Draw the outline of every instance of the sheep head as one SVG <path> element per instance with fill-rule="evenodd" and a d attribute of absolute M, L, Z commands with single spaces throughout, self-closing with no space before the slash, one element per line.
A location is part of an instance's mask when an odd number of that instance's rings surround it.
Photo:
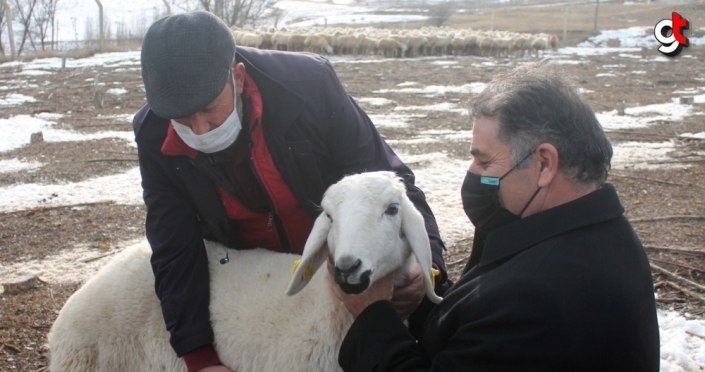
<path fill-rule="evenodd" d="M 321 204 L 323 211 L 317 218 L 304 248 L 302 260 L 295 272 L 287 291 L 288 295 L 296 294 L 307 285 L 313 275 L 330 254 L 335 263 L 334 279 L 345 293 L 358 294 L 366 290 L 370 284 L 394 271 L 399 280 L 408 269 L 407 261 L 413 253 L 423 270 L 427 297 L 436 303 L 442 299 L 434 294 L 431 278 L 431 250 L 423 218 L 408 198 L 403 182 L 392 172 L 370 172 L 345 177 L 326 191 Z"/>

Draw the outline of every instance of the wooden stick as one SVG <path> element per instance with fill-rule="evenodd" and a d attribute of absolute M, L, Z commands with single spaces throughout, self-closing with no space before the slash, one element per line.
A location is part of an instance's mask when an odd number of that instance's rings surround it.
<path fill-rule="evenodd" d="M 703 302 L 705 302 L 705 297 L 701 295 L 682 287 L 672 282 L 668 281 L 666 283 L 673 288 L 682 292 Z"/>
<path fill-rule="evenodd" d="M 674 215 L 672 216 L 662 216 L 658 217 L 642 218 L 632 219 L 629 221 L 633 223 L 636 222 L 649 222 L 669 220 L 705 220 L 705 216 L 699 215 Z"/>
<path fill-rule="evenodd" d="M 109 256 L 117 252 L 115 251 L 94 257 L 84 259 L 80 260 L 80 262 L 85 263 L 87 263 L 98 260 L 105 257 Z"/>
<path fill-rule="evenodd" d="M 701 250 L 700 250 L 693 248 L 672 247 L 660 246 L 648 245 L 644 245 L 644 248 L 647 249 L 657 250 L 661 250 L 678 253 L 696 254 L 700 254 L 701 255 L 705 254 L 705 249 Z"/>
<path fill-rule="evenodd" d="M 654 258 L 650 258 L 650 261 L 654 261 L 667 264 L 676 266 L 693 271 L 703 272 L 704 271 L 691 266 L 679 263 L 666 260 L 662 260 Z"/>
<path fill-rule="evenodd" d="M 20 352 L 19 348 L 12 345 L 6 343 L 2 343 L 3 349 L 8 349 L 12 350 L 16 353 L 18 353 Z"/>
<path fill-rule="evenodd" d="M 651 263 L 650 264 L 651 268 L 656 271 L 672 279 L 691 286 L 696 288 L 702 291 L 705 291 L 705 286 L 692 281 L 692 280 L 683 277 L 667 270 Z M 705 302 L 705 297 L 701 297 L 702 298 Z"/>
<path fill-rule="evenodd" d="M 685 331 L 685 332 L 690 335 L 697 337 L 698 337 L 705 340 L 705 336 L 692 332 L 688 330 Z"/>
<path fill-rule="evenodd" d="M 110 201 L 91 202 L 87 203 L 83 203 L 68 205 L 63 205 L 47 207 L 39 207 L 21 210 L 4 212 L 0 212 L 0 215 L 6 215 L 26 213 L 33 212 L 40 212 L 52 210 L 56 209 L 78 207 L 99 205 L 102 204 L 115 204 L 115 201 L 109 200 Z"/>

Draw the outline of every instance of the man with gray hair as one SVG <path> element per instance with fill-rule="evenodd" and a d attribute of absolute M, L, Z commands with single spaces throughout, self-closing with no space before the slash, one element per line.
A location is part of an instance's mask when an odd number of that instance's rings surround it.
<path fill-rule="evenodd" d="M 345 371 L 652 371 L 659 371 L 659 336 L 652 279 L 648 260 L 640 241 L 625 216 L 615 188 L 606 182 L 613 150 L 591 108 L 553 65 L 541 63 L 522 66 L 495 78 L 472 103 L 473 133 L 471 152 L 473 158 L 461 190 L 463 208 L 476 229 L 471 256 L 461 277 L 448 290 L 438 292 L 445 299 L 435 306 L 426 299 L 406 328 L 390 306 L 391 278 L 378 281 L 366 292 L 354 297 L 335 291 L 356 318 L 340 349 L 339 362 Z"/>

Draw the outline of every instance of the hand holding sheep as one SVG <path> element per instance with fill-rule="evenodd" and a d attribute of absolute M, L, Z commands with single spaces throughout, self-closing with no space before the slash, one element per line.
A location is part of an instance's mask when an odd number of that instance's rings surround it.
<path fill-rule="evenodd" d="M 339 286 L 335 281 L 333 276 L 334 265 L 330 256 L 327 263 L 328 271 L 327 278 L 330 286 L 335 296 L 341 300 L 350 313 L 356 318 L 366 308 L 375 302 L 384 300 L 389 301 L 392 299 L 394 274 L 393 272 L 374 282 L 369 286 L 367 290 L 359 294 L 354 294 L 350 295 L 343 292 Z"/>
<path fill-rule="evenodd" d="M 345 306 L 355 318 L 368 306 L 378 301 L 383 300 L 390 301 L 401 319 L 406 320 L 410 315 L 418 306 L 422 300 L 425 294 L 425 289 L 423 279 L 423 274 L 419 264 L 415 263 L 409 273 L 398 286 L 393 286 L 394 273 L 391 273 L 371 285 L 365 292 L 355 295 L 351 295 L 345 294 L 335 282 L 333 277 L 334 269 L 334 264 L 331 256 L 327 258 L 328 280 L 336 297 L 343 302 Z"/>

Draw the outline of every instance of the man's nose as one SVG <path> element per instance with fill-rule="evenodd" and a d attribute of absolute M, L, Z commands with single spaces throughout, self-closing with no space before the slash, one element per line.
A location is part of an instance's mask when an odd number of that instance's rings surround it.
<path fill-rule="evenodd" d="M 213 129 L 211 124 L 207 120 L 206 116 L 200 113 L 196 113 L 191 116 L 190 121 L 192 131 L 197 135 L 201 135 L 206 133 Z"/>

